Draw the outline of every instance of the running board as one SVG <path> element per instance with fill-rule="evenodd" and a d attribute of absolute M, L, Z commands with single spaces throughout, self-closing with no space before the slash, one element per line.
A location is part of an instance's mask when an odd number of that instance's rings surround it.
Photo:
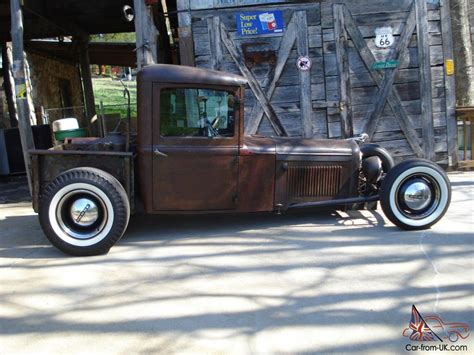
<path fill-rule="evenodd" d="M 314 207 L 321 207 L 338 206 L 355 204 L 379 201 L 379 195 L 374 195 L 376 196 L 360 197 L 350 198 L 333 200 L 325 201 L 309 202 L 293 204 L 287 207 L 289 209 L 309 208 Z"/>

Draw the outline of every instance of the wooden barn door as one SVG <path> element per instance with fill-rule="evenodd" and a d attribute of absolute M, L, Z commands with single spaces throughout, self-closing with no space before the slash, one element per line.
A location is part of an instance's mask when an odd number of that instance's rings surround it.
<path fill-rule="evenodd" d="M 267 36 L 241 37 L 236 33 L 235 22 L 236 12 L 222 12 L 217 16 L 212 16 L 206 19 L 207 32 L 201 38 L 208 39 L 200 43 L 195 41 L 196 65 L 238 73 L 246 77 L 249 82 L 249 88 L 246 93 L 245 114 L 245 134 L 250 135 L 258 133 L 269 135 L 315 137 L 326 137 L 327 131 L 324 115 L 320 121 L 312 108 L 316 99 L 319 105 L 325 105 L 325 96 L 324 75 L 322 61 L 322 46 L 319 4 L 296 6 L 283 6 L 276 8 L 283 12 L 285 21 L 284 32 L 279 35 Z M 311 57 L 312 65 L 311 70 L 299 70 L 296 63 L 300 57 Z M 260 7 L 241 10 L 246 11 L 254 10 L 265 11 L 265 8 Z M 203 30 L 198 23 L 193 29 L 195 33 Z M 256 58 L 256 62 L 248 61 L 251 57 Z M 205 49 L 208 42 L 210 50 Z"/>
<path fill-rule="evenodd" d="M 374 45 L 375 41 L 366 39 L 348 6 L 344 4 L 333 4 L 334 28 L 334 36 L 339 82 L 341 137 L 351 136 L 354 132 L 353 107 L 358 104 L 352 96 L 354 85 L 360 93 L 362 87 L 361 82 L 366 81 L 365 88 L 375 86 L 374 90 L 366 90 L 364 101 L 368 102 L 362 123 L 356 133 L 366 132 L 373 141 L 378 127 L 386 121 L 394 118 L 414 154 L 419 157 L 434 159 L 435 155 L 434 144 L 433 108 L 432 85 L 427 5 L 425 1 L 414 0 L 409 6 L 406 12 L 387 14 L 385 19 L 389 24 L 391 19 L 400 21 L 400 15 L 404 16 L 398 28 L 393 47 L 381 51 Z M 421 125 L 421 142 L 415 126 L 410 118 L 402 99 L 409 100 L 413 93 L 413 99 L 419 100 Z M 360 71 L 355 73 L 351 68 L 357 66 L 351 62 L 349 53 L 351 50 L 356 52 L 365 67 L 365 72 Z M 409 68 L 407 61 L 417 55 L 418 68 Z M 399 85 L 404 79 L 409 83 L 396 86 L 396 79 Z M 392 65 L 382 69 L 376 65 Z M 365 21 L 359 16 L 359 23 Z"/>

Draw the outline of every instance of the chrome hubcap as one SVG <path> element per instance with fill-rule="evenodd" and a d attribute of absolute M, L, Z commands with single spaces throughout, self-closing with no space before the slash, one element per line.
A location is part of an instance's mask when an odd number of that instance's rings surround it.
<path fill-rule="evenodd" d="M 405 204 L 411 209 L 417 211 L 425 209 L 430 203 L 432 199 L 432 194 L 429 186 L 423 181 L 415 181 L 407 186 L 404 192 L 404 196 Z"/>
<path fill-rule="evenodd" d="M 397 198 L 396 202 L 400 212 L 405 216 L 411 219 L 422 219 L 432 214 L 437 208 L 441 199 L 440 188 L 438 184 L 431 176 L 424 174 L 417 174 L 406 178 L 400 185 L 400 187 L 397 192 Z"/>
<path fill-rule="evenodd" d="M 88 227 L 94 224 L 98 220 L 99 216 L 98 206 L 91 199 L 85 198 L 80 198 L 73 202 L 70 209 L 71 218 L 73 222 L 79 226 Z"/>
<path fill-rule="evenodd" d="M 59 227 L 68 235 L 73 238 L 81 240 L 91 239 L 98 235 L 103 229 L 106 224 L 108 217 L 107 210 L 104 201 L 96 194 L 86 190 L 76 190 L 70 192 L 61 198 L 56 209 L 56 215 Z"/>

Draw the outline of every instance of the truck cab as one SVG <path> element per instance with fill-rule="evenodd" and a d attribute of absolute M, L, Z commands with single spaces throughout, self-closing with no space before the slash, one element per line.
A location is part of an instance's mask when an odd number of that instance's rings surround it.
<path fill-rule="evenodd" d="M 306 140 L 298 138 L 278 137 L 269 138 L 244 135 L 244 92 L 247 81 L 242 76 L 189 67 L 178 67 L 170 65 L 149 66 L 141 71 L 138 78 L 139 88 L 138 114 L 139 118 L 138 155 L 138 173 L 145 210 L 149 213 L 175 213 L 204 211 L 227 212 L 257 212 L 287 209 L 292 204 L 356 196 L 357 174 L 361 161 L 359 145 L 351 140 Z"/>

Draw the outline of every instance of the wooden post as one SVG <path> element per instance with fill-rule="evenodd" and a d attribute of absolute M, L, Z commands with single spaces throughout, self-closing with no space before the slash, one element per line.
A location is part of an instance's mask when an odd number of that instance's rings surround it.
<path fill-rule="evenodd" d="M 304 138 L 313 138 L 313 110 L 311 98 L 311 74 L 310 70 L 305 71 L 301 70 L 299 71 L 300 81 L 300 106 L 302 118 L 302 132 Z M 297 28 L 296 32 L 297 52 L 299 57 L 309 57 L 308 29 L 306 11 L 298 11 L 295 13 Z"/>
<path fill-rule="evenodd" d="M 336 53 L 339 77 L 339 88 L 341 117 L 341 134 L 342 138 L 348 138 L 353 136 L 352 105 L 350 73 L 348 51 L 348 36 L 345 28 L 343 6 L 345 5 L 338 4 L 334 4 L 334 21 L 336 49 Z"/>
<path fill-rule="evenodd" d="M 17 127 L 18 123 L 16 111 L 16 107 L 14 89 L 14 82 L 11 71 L 11 63 L 10 56 L 7 52 L 10 50 L 9 46 L 5 43 L 3 43 L 1 48 L 2 52 L 3 70 L 3 76 L 4 80 L 3 85 L 7 101 L 8 111 L 9 111 L 10 125 L 12 127 Z"/>
<path fill-rule="evenodd" d="M 134 0 L 135 20 L 135 26 L 137 45 L 137 66 L 139 70 L 145 66 L 157 63 L 157 32 L 150 9 L 145 5 L 144 0 Z"/>
<path fill-rule="evenodd" d="M 207 19 L 209 37 L 210 39 L 211 56 L 210 60 L 211 68 L 214 70 L 221 70 L 222 65 L 224 61 L 220 29 L 220 19 L 218 16 L 214 16 Z"/>
<path fill-rule="evenodd" d="M 474 49 L 471 34 L 474 29 L 474 23 L 470 23 L 470 12 L 474 5 L 473 0 L 451 0 L 445 3 L 451 10 L 452 27 L 450 32 L 453 43 L 454 56 L 456 60 L 456 97 L 458 106 L 474 106 Z"/>
<path fill-rule="evenodd" d="M 13 74 L 15 85 L 18 119 L 18 123 L 26 171 L 29 185 L 30 193 L 32 192 L 31 169 L 31 163 L 30 156 L 28 151 L 35 148 L 30 121 L 31 112 L 28 102 L 28 92 L 26 82 L 25 59 L 24 54 L 23 31 L 23 18 L 20 4 L 20 0 L 10 0 L 11 18 L 11 30 L 13 53 Z"/>
<path fill-rule="evenodd" d="M 88 47 L 89 41 L 79 40 L 80 56 L 80 65 L 81 77 L 83 85 L 84 98 L 85 110 L 87 122 L 87 126 L 91 129 L 91 120 L 96 114 L 95 102 L 93 89 L 92 76 L 90 62 Z"/>
<path fill-rule="evenodd" d="M 448 165 L 455 167 L 458 165 L 458 151 L 457 130 L 456 107 L 456 84 L 455 75 L 452 73 L 448 73 L 445 69 L 445 86 L 446 104 L 447 126 L 448 161 Z M 441 4 L 441 21 L 443 41 L 443 50 L 445 63 L 449 60 L 453 60 L 454 51 L 450 10 L 450 0 L 444 0 Z"/>
<path fill-rule="evenodd" d="M 170 27 L 169 18 L 165 15 L 168 12 L 167 7 L 166 0 L 157 1 L 151 8 L 152 10 L 154 23 L 157 30 L 158 37 L 157 40 L 157 63 L 161 63 L 172 64 L 172 52 L 171 47 L 172 39 L 169 34 L 172 31 L 168 31 Z"/>
<path fill-rule="evenodd" d="M 423 149 L 424 157 L 430 160 L 434 160 L 435 156 L 434 146 L 435 142 L 433 120 L 433 108 L 432 85 L 430 52 L 429 39 L 428 16 L 426 0 L 415 0 L 416 7 L 417 29 L 418 51 L 420 78 L 421 101 L 422 111 L 422 127 Z"/>
<path fill-rule="evenodd" d="M 177 0 L 177 4 L 179 24 L 178 32 L 179 36 L 179 45 L 180 59 L 181 65 L 193 66 L 195 65 L 194 52 L 194 45 L 192 31 L 192 20 L 190 12 L 190 0 Z"/>

